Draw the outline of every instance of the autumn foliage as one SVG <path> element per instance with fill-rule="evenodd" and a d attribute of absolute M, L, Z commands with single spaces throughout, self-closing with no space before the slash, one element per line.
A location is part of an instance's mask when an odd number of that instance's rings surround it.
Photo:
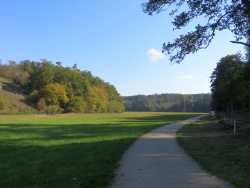
<path fill-rule="evenodd" d="M 120 112 L 124 111 L 124 106 L 121 98 L 115 87 L 99 78 L 100 77 L 95 77 L 88 71 L 81 71 L 75 66 L 71 68 L 67 67 L 63 67 L 61 63 L 54 64 L 45 60 L 37 62 L 27 60 L 19 63 L 12 62 L 6 65 L 0 65 L 0 76 L 13 80 L 23 93 L 27 95 L 27 100 L 35 106 L 40 111 L 49 113 L 72 112 Z"/>

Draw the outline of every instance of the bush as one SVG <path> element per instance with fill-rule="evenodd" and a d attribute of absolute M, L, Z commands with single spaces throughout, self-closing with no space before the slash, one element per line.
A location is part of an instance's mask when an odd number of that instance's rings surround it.
<path fill-rule="evenodd" d="M 44 98 L 40 98 L 37 104 L 37 109 L 41 112 L 45 112 L 47 110 L 47 106 Z"/>
<path fill-rule="evenodd" d="M 62 108 L 61 108 L 57 105 L 49 105 L 46 110 L 47 113 L 49 114 L 53 114 L 62 113 L 63 112 Z"/>
<path fill-rule="evenodd" d="M 33 90 L 29 95 L 27 99 L 28 99 L 28 101 L 33 103 L 37 102 L 39 95 L 39 94 L 38 90 Z"/>

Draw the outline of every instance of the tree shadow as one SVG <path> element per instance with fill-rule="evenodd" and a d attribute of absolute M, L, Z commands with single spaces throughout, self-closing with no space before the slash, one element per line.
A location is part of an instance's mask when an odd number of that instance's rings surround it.
<path fill-rule="evenodd" d="M 7 125 L 2 124 L 0 127 L 0 149 L 1 153 L 0 158 L 0 183 L 2 187 L 24 188 L 35 187 L 50 188 L 89 187 L 93 188 L 106 187 L 112 178 L 115 169 L 122 155 L 133 141 L 141 134 L 153 128 L 147 125 L 143 126 L 125 126 L 121 123 L 116 124 L 93 124 L 55 125 L 38 124 L 34 125 L 17 124 Z"/>
<path fill-rule="evenodd" d="M 0 158 L 1 162 L 0 167 L 0 177 L 1 187 L 20 188 L 42 187 L 43 188 L 58 188 L 81 187 L 89 187 L 93 188 L 100 187 L 106 187 L 112 178 L 113 176 L 113 171 L 117 166 L 119 160 L 124 150 L 126 150 L 129 145 L 133 140 L 133 138 L 124 138 L 126 139 L 106 140 L 98 141 L 91 143 L 77 143 L 54 146 L 49 146 L 45 147 L 39 146 L 21 146 L 17 144 L 11 144 L 7 141 L 1 141 L 0 148 L 1 154 Z"/>
<path fill-rule="evenodd" d="M 97 188 L 106 187 L 111 180 L 120 159 L 131 143 L 133 143 L 137 137 L 152 129 L 168 123 L 169 122 L 187 118 L 191 115 L 182 115 L 172 115 L 159 115 L 155 116 L 134 118 L 126 117 L 125 120 L 106 123 L 97 122 L 95 123 L 70 123 L 64 124 L 32 123 L 0 124 L 0 183 L 1 187 L 12 188 L 72 188 L 85 187 Z"/>

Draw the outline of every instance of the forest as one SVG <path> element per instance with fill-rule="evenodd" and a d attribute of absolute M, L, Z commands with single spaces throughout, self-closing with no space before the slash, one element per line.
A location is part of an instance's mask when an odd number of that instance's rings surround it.
<path fill-rule="evenodd" d="M 210 110 L 211 96 L 210 94 L 157 94 L 153 95 L 140 95 L 124 97 L 124 99 L 125 107 L 126 111 L 150 111 L 183 112 L 207 112 Z"/>
<path fill-rule="evenodd" d="M 2 89 L 13 91 L 25 95 L 25 101 L 32 106 L 33 106 L 40 112 L 51 113 L 74 112 L 124 112 L 124 107 L 122 99 L 114 86 L 104 81 L 98 77 L 93 76 L 90 71 L 82 71 L 78 69 L 76 64 L 72 67 L 64 67 L 61 62 L 57 62 L 54 64 L 51 62 L 46 60 L 36 61 L 25 60 L 18 63 L 11 61 L 7 64 L 0 65 L 0 77 L 10 80 L 9 84 L 5 85 Z M 0 97 L 0 108 L 4 108 L 4 97 Z"/>

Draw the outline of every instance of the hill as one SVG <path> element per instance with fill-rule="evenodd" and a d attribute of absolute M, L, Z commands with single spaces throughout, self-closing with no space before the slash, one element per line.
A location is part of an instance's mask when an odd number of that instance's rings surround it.
<path fill-rule="evenodd" d="M 26 96 L 22 93 L 18 92 L 17 84 L 16 86 L 11 80 L 1 77 L 0 78 L 0 113 L 16 113 L 20 112 L 24 113 L 35 112 L 36 110 L 35 108 L 28 104 L 26 100 Z"/>
<path fill-rule="evenodd" d="M 156 94 L 152 95 L 139 95 L 123 97 L 126 111 L 151 111 L 182 112 L 207 112 L 210 110 L 211 96 L 210 94 Z"/>
<path fill-rule="evenodd" d="M 77 68 L 77 64 L 72 67 L 64 67 L 61 62 L 52 63 L 52 62 L 46 60 L 36 61 L 25 60 L 18 63 L 12 61 L 8 64 L 0 65 L 1 88 L 1 97 L 0 108 L 2 108 L 1 112 L 10 112 L 15 111 L 20 112 L 33 111 L 31 107 L 26 104 L 31 104 L 37 111 L 45 113 L 85 112 L 120 112 L 124 111 L 122 99 L 114 86 L 102 80 L 101 78 L 93 76 L 89 71 L 83 71 Z"/>

